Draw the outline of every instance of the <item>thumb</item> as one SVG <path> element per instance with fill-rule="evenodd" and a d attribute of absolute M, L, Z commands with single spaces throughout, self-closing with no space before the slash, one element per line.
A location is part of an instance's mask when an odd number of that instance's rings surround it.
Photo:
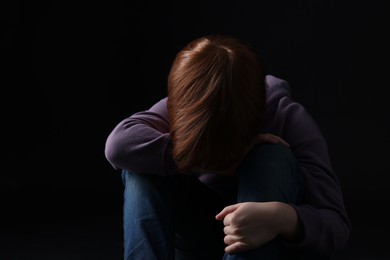
<path fill-rule="evenodd" d="M 223 220 L 227 214 L 228 215 L 230 213 L 234 212 L 240 205 L 240 203 L 232 205 L 230 205 L 224 208 L 221 212 L 216 215 L 216 219 L 219 220 Z"/>

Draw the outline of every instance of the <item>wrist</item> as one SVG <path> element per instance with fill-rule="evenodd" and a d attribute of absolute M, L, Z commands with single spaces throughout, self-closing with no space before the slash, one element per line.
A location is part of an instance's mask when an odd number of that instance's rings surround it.
<path fill-rule="evenodd" d="M 302 234 L 302 227 L 297 213 L 295 209 L 290 205 L 286 203 L 282 203 L 280 202 L 279 204 L 280 212 L 279 216 L 281 216 L 280 223 L 280 231 L 279 233 L 281 238 L 282 238 L 289 241 L 295 241 L 299 240 Z"/>

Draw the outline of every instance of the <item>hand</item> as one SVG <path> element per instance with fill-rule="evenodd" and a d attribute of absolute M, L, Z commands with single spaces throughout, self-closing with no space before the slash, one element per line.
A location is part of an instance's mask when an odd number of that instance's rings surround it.
<path fill-rule="evenodd" d="M 297 215 L 295 211 L 290 205 L 280 202 L 244 202 L 225 207 L 220 213 L 216 215 L 216 219 L 222 221 L 223 219 L 225 236 L 224 241 L 227 246 L 224 250 L 228 253 L 237 253 L 253 249 L 261 246 L 269 242 L 278 236 L 281 235 L 286 238 L 292 238 L 298 233 L 299 223 Z"/>
<path fill-rule="evenodd" d="M 280 143 L 284 145 L 288 148 L 290 148 L 290 145 L 284 140 L 280 137 L 272 134 L 267 133 L 265 134 L 261 134 L 257 135 L 254 141 L 254 144 L 269 143 L 273 143 L 275 144 Z"/>

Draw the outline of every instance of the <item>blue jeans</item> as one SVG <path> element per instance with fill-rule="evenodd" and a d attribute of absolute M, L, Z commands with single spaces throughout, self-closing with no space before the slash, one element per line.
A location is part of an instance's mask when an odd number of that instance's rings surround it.
<path fill-rule="evenodd" d="M 123 220 L 124 236 L 124 260 L 131 260 L 143 259 L 147 260 L 196 259 L 209 260 L 223 259 L 227 260 L 250 259 L 279 259 L 284 250 L 282 244 L 276 239 L 256 249 L 236 254 L 228 254 L 224 252 L 223 231 L 223 222 L 215 220 L 215 215 L 226 206 L 240 202 L 256 201 L 254 202 L 279 201 L 287 203 L 299 203 L 302 197 L 303 185 L 303 180 L 297 161 L 291 152 L 281 144 L 262 144 L 253 148 L 244 159 L 234 177 L 221 177 L 221 182 L 229 183 L 232 189 L 225 190 L 217 185 L 209 187 L 199 181 L 197 177 L 189 174 L 162 176 L 150 174 L 140 174 L 125 170 L 121 171 L 125 188 L 124 195 Z"/>

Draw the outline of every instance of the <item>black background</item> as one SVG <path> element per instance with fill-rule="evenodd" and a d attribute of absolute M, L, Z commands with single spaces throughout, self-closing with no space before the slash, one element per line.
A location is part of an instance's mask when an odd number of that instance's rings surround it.
<path fill-rule="evenodd" d="M 104 144 L 109 133 L 119 121 L 133 113 L 145 109 L 166 95 L 166 75 L 176 52 L 189 41 L 204 34 L 219 33 L 237 36 L 251 43 L 260 54 L 269 73 L 287 80 L 292 88 L 293 97 L 307 108 L 320 126 L 327 141 L 334 168 L 340 179 L 353 227 L 350 241 L 345 249 L 335 259 L 390 259 L 386 238 L 390 232 L 388 206 L 390 126 L 389 109 L 387 105 L 389 28 L 385 1 L 211 1 L 113 1 L 0 1 L 1 123 L 1 162 L 0 188 L 1 194 L 0 259 L 122 259 L 122 185 L 119 173 L 112 168 L 104 157 Z"/>

